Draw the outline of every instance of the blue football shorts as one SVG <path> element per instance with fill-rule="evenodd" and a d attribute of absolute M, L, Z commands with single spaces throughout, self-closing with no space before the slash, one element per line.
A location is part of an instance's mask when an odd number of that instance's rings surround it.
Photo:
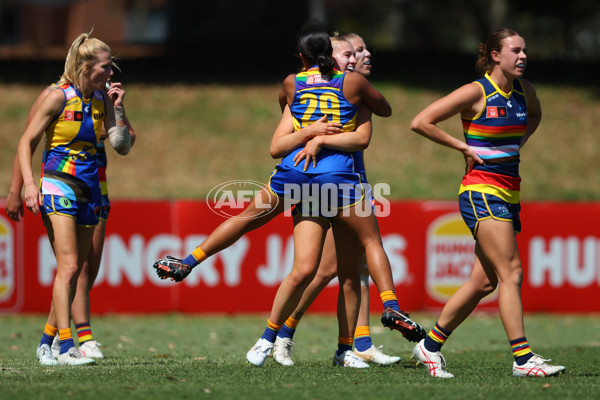
<path fill-rule="evenodd" d="M 71 200 L 64 197 L 46 194 L 48 195 L 43 195 L 43 205 L 41 208 L 42 216 L 44 217 L 51 215 L 64 215 L 75 219 L 78 226 L 91 227 L 96 226 L 99 221 L 100 208 L 95 203 L 87 202 L 83 202 Z"/>
<path fill-rule="evenodd" d="M 502 221 L 508 221 L 513 223 L 514 231 L 518 233 L 521 229 L 520 212 L 521 208 L 520 203 L 515 204 L 509 203 L 498 197 L 490 194 L 472 191 L 465 191 L 459 195 L 459 208 L 463 219 L 471 231 L 475 238 L 477 231 L 479 222 L 490 218 Z"/>
<path fill-rule="evenodd" d="M 294 215 L 330 218 L 336 215 L 338 210 L 354 206 L 365 198 L 365 188 L 359 173 L 337 172 L 331 172 L 320 174 L 312 174 L 304 173 L 292 168 L 279 164 L 270 178 L 269 183 L 270 190 L 279 197 L 289 202 L 290 206 L 295 205 Z"/>

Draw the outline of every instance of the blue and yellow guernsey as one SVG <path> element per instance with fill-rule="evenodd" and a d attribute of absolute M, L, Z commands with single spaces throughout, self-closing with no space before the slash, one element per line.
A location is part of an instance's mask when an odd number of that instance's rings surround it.
<path fill-rule="evenodd" d="M 43 194 L 48 194 L 65 197 L 71 200 L 101 204 L 101 194 L 96 157 L 96 146 L 99 140 L 105 113 L 104 99 L 101 92 L 95 90 L 90 99 L 84 99 L 77 89 L 69 85 L 65 85 L 55 90 L 62 90 L 65 96 L 65 100 L 63 108 L 59 115 L 50 123 L 46 130 L 46 144 L 43 158 L 41 188 Z"/>
<path fill-rule="evenodd" d="M 340 123 L 344 132 L 350 132 L 355 130 L 358 107 L 349 102 L 345 97 L 342 90 L 345 74 L 337 70 L 328 75 L 321 74 L 318 67 L 314 66 L 309 69 L 297 74 L 295 78 L 296 88 L 291 110 L 294 120 L 294 130 L 297 131 L 312 124 L 324 115 L 328 115 L 328 121 Z M 294 166 L 293 157 L 303 148 L 298 148 L 284 158 L 281 163 L 302 172 L 318 174 L 329 172 L 356 172 L 354 163 L 353 154 L 324 148 L 317 155 L 317 167 L 310 165 L 307 171 L 303 171 L 304 163 Z"/>
<path fill-rule="evenodd" d="M 478 115 L 471 119 L 462 119 L 463 130 L 466 142 L 480 157 L 484 161 L 485 165 L 476 165 L 473 170 L 464 176 L 460 186 L 459 194 L 465 191 L 475 191 L 495 195 L 512 204 L 519 204 L 520 178 L 519 174 L 520 152 L 520 142 L 526 131 L 527 125 L 527 106 L 526 97 L 520 80 L 514 80 L 512 90 L 508 93 L 504 93 L 492 80 L 486 72 L 484 77 L 476 81 L 481 86 L 485 96 L 485 105 Z"/>

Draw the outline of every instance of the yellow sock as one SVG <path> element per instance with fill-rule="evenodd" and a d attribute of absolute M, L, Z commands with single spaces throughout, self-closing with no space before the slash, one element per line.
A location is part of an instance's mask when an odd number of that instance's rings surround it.
<path fill-rule="evenodd" d="M 67 339 L 72 339 L 72 335 L 71 330 L 70 328 L 68 328 L 59 330 L 58 331 L 60 341 L 69 340 Z"/>
<path fill-rule="evenodd" d="M 392 290 L 387 290 L 389 291 L 384 291 L 380 293 L 380 297 L 383 303 L 384 303 L 387 301 L 396 301 L 397 303 L 397 298 L 395 292 Z"/>
<path fill-rule="evenodd" d="M 52 326 L 47 323 L 46 324 L 44 329 L 44 333 L 49 336 L 52 337 L 56 336 L 58 329 L 57 328 Z"/>
<path fill-rule="evenodd" d="M 192 250 L 192 254 L 197 261 L 198 259 L 198 263 L 200 263 L 204 261 L 207 257 L 207 256 L 202 249 L 199 248 L 201 247 L 197 247 L 193 252 Z"/>

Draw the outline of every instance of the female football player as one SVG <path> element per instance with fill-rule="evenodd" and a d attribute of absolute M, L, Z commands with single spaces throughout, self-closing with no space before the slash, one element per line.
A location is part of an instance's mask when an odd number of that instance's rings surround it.
<path fill-rule="evenodd" d="M 556 366 L 531 351 L 525 335 L 521 299 L 522 267 L 515 235 L 521 230 L 519 193 L 520 187 L 519 167 L 520 150 L 539 125 L 542 114 L 540 104 L 533 86 L 529 81 L 522 79 L 527 63 L 525 40 L 514 30 L 502 29 L 492 33 L 485 44 L 480 44 L 476 67 L 483 77 L 463 86 L 427 107 L 414 118 L 411 124 L 411 130 L 435 142 L 461 152 L 465 160 L 465 172 L 459 191 L 459 204 L 461 213 L 476 241 L 474 266 L 470 278 L 447 302 L 437 322 L 426 338 L 419 342 L 413 350 L 413 358 L 426 367 L 433 377 L 452 378 L 452 374 L 446 370 L 446 363 L 440 350 L 450 335 L 475 308 L 481 299 L 498 288 L 500 316 L 514 355 L 513 375 L 519 377 L 543 377 L 558 374 L 566 369 L 562 366 Z M 460 113 L 465 138 L 463 142 L 439 128 L 436 124 Z"/>
<path fill-rule="evenodd" d="M 53 286 L 51 308 L 37 353 L 38 361 L 44 365 L 81 365 L 93 363 L 94 359 L 86 357 L 75 348 L 70 327 L 70 317 L 71 303 L 75 294 L 77 279 L 89 251 L 102 202 L 96 159 L 96 146 L 99 141 L 103 122 L 111 145 L 121 154 L 128 154 L 131 143 L 129 131 L 124 121 L 123 106 L 124 90 L 120 87 L 110 88 L 111 102 L 105 92 L 105 85 L 113 74 L 110 48 L 103 42 L 86 34 L 81 34 L 73 42 L 66 58 L 64 72 L 56 87 L 47 94 L 32 117 L 19 143 L 18 157 L 23 178 L 25 206 L 35 214 L 41 211 L 47 232 L 57 260 L 57 270 Z M 46 145 L 43 160 L 43 173 L 40 187 L 35 182 L 31 165 L 32 155 L 36 145 L 45 133 Z M 51 353 L 50 345 L 58 332 L 60 342 L 60 353 L 57 361 Z"/>

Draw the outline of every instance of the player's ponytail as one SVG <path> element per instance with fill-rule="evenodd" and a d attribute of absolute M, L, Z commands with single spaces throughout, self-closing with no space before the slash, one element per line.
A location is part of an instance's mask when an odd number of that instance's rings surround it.
<path fill-rule="evenodd" d="M 96 54 L 100 51 L 106 51 L 110 53 L 110 48 L 107 44 L 100 40 L 95 38 L 90 38 L 90 33 L 81 33 L 72 43 L 66 57 L 64 71 L 58 83 L 59 86 L 66 84 L 71 84 L 81 91 L 82 79 L 85 68 L 96 63 Z"/>
<path fill-rule="evenodd" d="M 315 21 L 311 21 L 302 27 L 298 35 L 297 46 L 299 53 L 312 65 L 318 65 L 319 69 L 322 74 L 331 74 L 335 65 L 335 61 L 332 57 L 333 50 L 329 36 L 320 23 Z"/>

